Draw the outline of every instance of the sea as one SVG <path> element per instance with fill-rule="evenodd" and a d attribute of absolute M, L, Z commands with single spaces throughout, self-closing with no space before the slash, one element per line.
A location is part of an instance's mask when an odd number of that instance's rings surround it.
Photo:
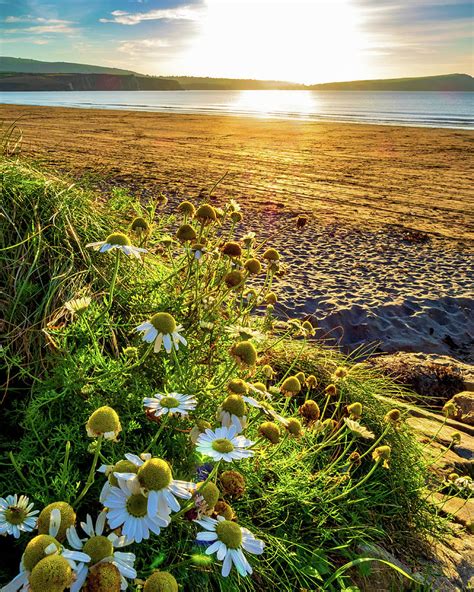
<path fill-rule="evenodd" d="M 294 90 L 249 90 L 241 91 L 227 90 L 191 91 L 98 91 L 6 92 L 0 93 L 0 103 L 11 104 L 160 112 L 167 113 L 233 115 L 262 118 L 279 118 L 293 120 L 342 122 L 470 129 L 474 129 L 474 92 L 402 92 L 380 91 L 316 91 Z"/>

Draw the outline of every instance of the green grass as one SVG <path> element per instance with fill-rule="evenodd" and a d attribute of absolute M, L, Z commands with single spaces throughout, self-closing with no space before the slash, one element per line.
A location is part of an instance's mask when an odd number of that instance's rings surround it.
<path fill-rule="evenodd" d="M 92 411 L 106 404 L 116 409 L 123 429 L 118 442 L 103 442 L 99 461 L 112 465 L 129 452 L 137 454 L 145 450 L 159 427 L 144 414 L 142 397 L 173 390 L 195 396 L 199 404 L 188 420 L 175 418 L 166 424 L 151 452 L 169 461 L 175 478 L 196 482 L 196 467 L 211 460 L 200 455 L 189 441 L 189 431 L 198 418 L 217 426 L 216 411 L 226 396 L 226 386 L 230 378 L 264 382 L 273 394 L 273 408 L 287 418 L 299 417 L 298 408 L 310 397 L 336 421 L 335 431 L 305 428 L 301 438 L 290 437 L 281 426 L 282 440 L 275 446 L 259 440 L 258 427 L 265 418 L 258 410 L 250 411 L 245 435 L 257 442 L 255 457 L 233 464 L 246 480 L 246 493 L 238 499 L 227 498 L 240 523 L 265 542 L 264 555 L 250 558 L 255 574 L 243 579 L 233 570 L 228 578 L 220 576 L 220 562 L 202 563 L 203 548 L 196 545 L 196 525 L 184 517 L 142 543 L 131 545 L 139 578 L 144 579 L 156 569 L 170 570 L 184 590 L 221 591 L 265 591 L 277 585 L 279 590 L 339 590 L 351 585 L 351 562 L 358 561 L 361 543 L 375 542 L 406 555 L 416 555 L 425 538 L 439 528 L 439 520 L 425 500 L 426 473 L 419 446 L 404 422 L 398 431 L 383 419 L 389 408 L 376 397 L 403 395 L 402 389 L 365 366 L 308 340 L 290 323 L 275 330 L 271 310 L 246 304 L 241 290 L 228 290 L 223 280 L 232 263 L 218 248 L 234 234 L 240 238 L 242 231 L 229 222 L 231 209 L 226 209 L 223 226 L 213 224 L 201 230 L 209 252 L 199 265 L 180 243 L 163 244 L 163 236 L 174 234 L 183 217 L 160 215 L 158 203 L 140 204 L 120 191 L 109 205 L 92 193 L 20 161 L 5 158 L 0 161 L 2 182 L 0 226 L 1 246 L 2 313 L 5 320 L 2 359 L 6 371 L 0 434 L 0 495 L 21 493 L 29 496 L 38 509 L 56 500 L 72 503 L 81 521 L 88 513 L 95 517 L 102 507 L 98 500 L 105 477 L 99 474 L 79 503 L 97 444 L 86 435 L 85 425 Z M 176 357 L 150 353 L 133 328 L 159 311 L 170 312 L 181 325 L 189 347 L 181 347 Z M 153 229 L 147 237 L 132 236 L 132 243 L 145 245 L 149 252 L 143 262 L 85 249 L 86 242 L 103 240 L 113 230 L 129 232 L 131 217 L 137 213 L 149 218 Z M 237 340 L 225 330 L 232 325 L 246 325 L 264 334 L 255 342 L 260 360 L 253 372 L 238 369 L 229 352 Z M 2 557 L 1 584 L 14 576 L 29 535 L 23 535 L 18 542 L 7 536 L 0 539 Z M 317 376 L 317 386 L 286 399 L 277 390 L 284 377 L 300 371 Z M 363 403 L 361 423 L 375 434 L 374 441 L 355 437 L 343 426 L 349 403 Z M 72 316 L 64 307 L 66 300 L 89 295 L 92 304 L 83 313 Z M 372 450 L 380 444 L 392 447 L 389 469 L 372 460 Z M 273 285 L 269 271 L 256 285 L 260 304 Z M 263 364 L 271 364 L 277 375 L 270 381 L 263 375 Z M 245 255 L 263 258 L 257 242 Z M 328 399 L 324 389 L 335 382 L 337 395 Z M 335 379 L 335 369 L 347 369 L 346 377 Z M 111 298 L 115 261 L 120 265 Z M 360 464 L 349 459 L 355 451 L 362 455 Z M 199 234 L 201 224 L 191 221 Z"/>

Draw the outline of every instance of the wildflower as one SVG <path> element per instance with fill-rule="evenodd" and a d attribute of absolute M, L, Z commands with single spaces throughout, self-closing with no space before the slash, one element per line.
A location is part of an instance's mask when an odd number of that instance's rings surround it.
<path fill-rule="evenodd" d="M 219 499 L 220 492 L 216 485 L 211 481 L 208 482 L 198 483 L 197 488 L 193 495 L 196 507 L 198 511 L 198 516 L 208 515 L 212 514 L 213 510 Z"/>
<path fill-rule="evenodd" d="M 243 340 L 248 340 L 253 339 L 257 341 L 262 341 L 266 336 L 261 332 L 248 327 L 237 325 L 230 325 L 225 328 L 225 330 L 231 338 Z"/>
<path fill-rule="evenodd" d="M 221 516 L 227 520 L 235 520 L 235 514 L 231 506 L 223 500 L 219 500 L 214 508 L 214 516 Z"/>
<path fill-rule="evenodd" d="M 264 383 L 258 382 L 256 382 L 250 385 L 253 391 L 256 392 L 263 394 L 266 394 L 267 391 L 266 386 Z"/>
<path fill-rule="evenodd" d="M 387 423 L 391 423 L 395 428 L 399 427 L 401 420 L 401 414 L 400 410 L 395 408 L 395 409 L 390 410 L 384 417 L 384 421 Z"/>
<path fill-rule="evenodd" d="M 200 419 L 198 419 L 193 427 L 190 432 L 190 438 L 191 442 L 195 445 L 200 434 L 204 433 L 206 429 L 210 429 L 212 425 L 208 422 L 204 420 Z"/>
<path fill-rule="evenodd" d="M 90 567 L 87 579 L 83 588 L 84 592 L 89 592 L 106 590 L 109 592 L 119 592 L 119 591 L 127 588 L 127 583 L 114 563 L 102 562 Z M 75 587 L 76 581 L 73 588 L 72 587 L 73 592 L 77 589 Z"/>
<path fill-rule="evenodd" d="M 177 351 L 179 348 L 179 342 L 186 346 L 188 341 L 179 333 L 184 328 L 180 325 L 177 325 L 175 320 L 169 313 L 161 312 L 152 316 L 150 320 L 136 327 L 134 331 L 143 332 L 142 340 L 148 343 L 154 342 L 154 352 L 158 353 L 163 345 L 168 355 L 171 351 L 173 346 Z"/>
<path fill-rule="evenodd" d="M 179 241 L 184 242 L 188 242 L 196 240 L 197 234 L 195 230 L 191 225 L 187 224 L 182 224 L 178 229 L 176 233 L 176 237 Z"/>
<path fill-rule="evenodd" d="M 150 515 L 148 511 L 148 499 L 140 490 L 140 486 L 134 482 L 132 487 L 129 481 L 125 482 L 119 479 L 118 482 L 118 487 L 112 486 L 109 491 L 103 502 L 107 508 L 107 520 L 111 529 L 115 529 L 121 527 L 123 535 L 127 537 L 128 542 L 135 542 L 139 543 L 143 540 L 148 539 L 150 535 L 150 531 L 158 535 L 160 534 L 160 529 L 168 525 L 169 519 L 156 514 Z"/>
<path fill-rule="evenodd" d="M 262 257 L 262 258 L 268 262 L 274 262 L 279 261 L 280 257 L 278 251 L 272 248 L 270 248 L 265 251 Z"/>
<path fill-rule="evenodd" d="M 316 330 L 313 326 L 309 321 L 304 321 L 301 323 L 300 332 L 306 337 L 313 337 L 316 332 Z"/>
<path fill-rule="evenodd" d="M 95 249 L 102 253 L 117 249 L 121 251 L 126 255 L 140 259 L 141 257 L 140 253 L 146 253 L 147 249 L 133 246 L 128 236 L 120 232 L 115 232 L 108 236 L 105 241 L 96 242 L 87 244 L 86 247 Z"/>
<path fill-rule="evenodd" d="M 194 254 L 194 259 L 198 261 L 200 261 L 207 251 L 206 252 L 206 247 L 204 243 L 194 243 L 191 248 L 191 249 Z"/>
<path fill-rule="evenodd" d="M 344 422 L 346 426 L 354 435 L 367 439 L 374 439 L 375 435 L 369 430 L 363 426 L 358 422 L 352 419 L 348 418 L 344 418 Z"/>
<path fill-rule="evenodd" d="M 185 416 L 191 411 L 195 409 L 197 402 L 195 398 L 189 395 L 188 395 L 173 392 L 169 394 L 163 394 L 157 393 L 153 398 L 144 398 L 143 401 L 145 409 L 152 411 L 155 417 L 160 417 L 166 414 L 175 415 L 173 414 L 178 414 Z"/>
<path fill-rule="evenodd" d="M 168 572 L 156 571 L 146 580 L 144 585 L 143 592 L 178 592 L 178 584 L 176 580 L 173 575 Z"/>
<path fill-rule="evenodd" d="M 115 410 L 108 406 L 102 406 L 92 413 L 87 422 L 86 427 L 87 435 L 92 438 L 102 436 L 107 440 L 117 440 L 117 437 L 121 430 L 121 426 L 119 417 Z"/>
<path fill-rule="evenodd" d="M 254 345 L 249 341 L 245 340 L 238 343 L 231 348 L 230 353 L 237 363 L 241 368 L 251 368 L 255 367 L 257 360 L 257 352 Z"/>
<path fill-rule="evenodd" d="M 143 235 L 147 234 L 150 230 L 150 226 L 148 222 L 145 218 L 141 217 L 136 217 L 132 222 L 131 227 L 131 231 L 135 232 L 139 235 Z"/>
<path fill-rule="evenodd" d="M 107 516 L 103 510 L 98 516 L 94 526 L 91 516 L 87 515 L 86 522 L 81 522 L 81 527 L 83 531 L 87 536 L 84 540 L 80 538 L 74 525 L 68 528 L 66 534 L 69 544 L 72 548 L 85 553 L 91 557 L 90 564 L 84 564 L 78 573 L 75 583 L 75 588 L 79 591 L 87 578 L 90 569 L 99 563 L 106 562 L 113 564 L 118 570 L 120 575 L 119 582 L 123 584 L 122 589 L 126 589 L 127 585 L 125 578 L 132 579 L 136 578 L 137 574 L 134 568 L 135 556 L 133 553 L 124 553 L 118 550 L 129 544 L 125 536 L 117 536 L 114 532 L 105 537 L 103 533 Z"/>
<path fill-rule="evenodd" d="M 347 369 L 343 367 L 337 367 L 333 375 L 334 378 L 337 379 L 342 379 L 346 377 L 348 373 Z"/>
<path fill-rule="evenodd" d="M 239 270 L 234 270 L 224 275 L 224 281 L 228 288 L 236 288 L 241 286 L 245 281 L 245 277 L 243 273 Z"/>
<path fill-rule="evenodd" d="M 67 528 L 74 525 L 76 519 L 76 515 L 72 507 L 67 502 L 54 502 L 45 507 L 38 516 L 37 525 L 39 535 L 40 534 L 48 534 L 54 537 L 59 541 L 65 540 Z"/>
<path fill-rule="evenodd" d="M 298 420 L 294 418 L 290 418 L 287 422 L 285 427 L 289 434 L 294 436 L 297 437 L 301 436 L 302 432 L 302 428 L 301 424 Z"/>
<path fill-rule="evenodd" d="M 320 409 L 318 405 L 314 400 L 308 399 L 304 404 L 299 407 L 299 413 L 307 420 L 311 422 L 317 421 L 320 417 Z"/>
<path fill-rule="evenodd" d="M 453 444 L 458 445 L 461 443 L 461 434 L 458 432 L 453 432 L 451 435 L 451 439 L 453 443 Z"/>
<path fill-rule="evenodd" d="M 241 210 L 240 204 L 235 200 L 234 199 L 230 199 L 229 204 L 229 208 L 231 212 L 240 212 Z"/>
<path fill-rule="evenodd" d="M 389 461 L 391 453 L 391 448 L 387 445 L 383 445 L 385 446 L 380 446 L 376 448 L 372 453 L 372 457 L 374 461 L 378 463 L 378 462 L 383 461 L 382 467 L 389 468 Z"/>
<path fill-rule="evenodd" d="M 331 384 L 326 387 L 324 392 L 328 397 L 332 397 L 337 395 L 337 389 L 335 385 L 333 384 Z"/>
<path fill-rule="evenodd" d="M 265 303 L 271 305 L 273 305 L 277 303 L 277 297 L 275 293 L 274 292 L 270 292 L 266 295 L 265 299 Z"/>
<path fill-rule="evenodd" d="M 209 476 L 213 470 L 214 466 L 210 463 L 204 463 L 196 468 L 196 474 L 199 481 L 205 481 Z"/>
<path fill-rule="evenodd" d="M 241 435 L 237 436 L 238 431 L 235 425 L 228 427 L 221 427 L 214 430 L 206 429 L 205 433 L 200 435 L 196 444 L 197 451 L 218 461 L 222 460 L 229 462 L 250 457 L 254 455 L 254 451 L 248 448 L 255 443 Z"/>
<path fill-rule="evenodd" d="M 274 377 L 276 373 L 270 365 L 267 364 L 262 367 L 262 371 L 265 377 L 270 380 Z"/>
<path fill-rule="evenodd" d="M 241 395 L 234 394 L 230 394 L 223 402 L 217 410 L 217 419 L 221 422 L 223 426 L 228 427 L 234 424 L 239 432 L 246 426 L 247 422 L 247 415 L 246 417 L 247 410 L 245 402 Z"/>
<path fill-rule="evenodd" d="M 305 380 L 305 376 L 304 372 L 301 371 L 297 373 L 296 372 L 295 376 L 299 381 L 301 386 L 304 384 Z"/>
<path fill-rule="evenodd" d="M 349 405 L 348 404 L 347 411 L 348 411 L 350 415 L 350 419 L 356 420 L 360 418 L 362 414 L 362 404 L 359 402 L 355 402 Z"/>
<path fill-rule="evenodd" d="M 70 586 L 83 564 L 90 561 L 90 556 L 82 552 L 66 550 L 51 534 L 39 534 L 29 541 L 22 556 L 19 574 L 8 584 L 2 588 L 2 592 L 15 592 L 19 590 L 35 592 L 60 592 Z M 53 576 L 54 580 L 50 581 Z"/>
<path fill-rule="evenodd" d="M 126 481 L 133 493 L 139 487 L 141 492 L 147 496 L 147 508 L 150 516 L 158 515 L 168 521 L 171 513 L 179 511 L 180 507 L 177 497 L 189 500 L 196 485 L 185 481 L 173 479 L 171 468 L 165 460 L 151 456 L 151 454 L 143 454 L 141 459 L 134 455 L 128 455 L 128 459 L 135 463 L 138 467 L 138 472 L 127 474 L 119 473 L 115 474 L 119 482 Z"/>
<path fill-rule="evenodd" d="M 280 388 L 281 391 L 284 396 L 290 397 L 300 392 L 301 388 L 301 384 L 296 376 L 292 376 L 285 379 Z"/>
<path fill-rule="evenodd" d="M 453 400 L 446 402 L 442 409 L 444 415 L 448 418 L 455 417 L 455 416 L 457 412 L 457 407 Z"/>
<path fill-rule="evenodd" d="M 211 205 L 207 204 L 202 204 L 196 211 L 194 217 L 203 225 L 207 225 L 211 224 L 217 220 L 217 216 L 216 211 Z"/>
<path fill-rule="evenodd" d="M 33 510 L 34 504 L 29 502 L 28 496 L 14 494 L 6 496 L 6 498 L 0 497 L 0 535 L 13 535 L 17 540 L 20 536 L 21 532 L 31 532 L 36 526 L 38 510 Z"/>
<path fill-rule="evenodd" d="M 240 379 L 233 379 L 228 383 L 227 388 L 228 392 L 232 394 L 237 394 L 241 395 L 246 394 L 249 392 L 249 388 L 246 382 Z"/>
<path fill-rule="evenodd" d="M 233 223 L 236 224 L 242 221 L 243 217 L 242 213 L 237 211 L 233 211 L 235 212 L 231 212 L 230 217 Z"/>
<path fill-rule="evenodd" d="M 108 477 L 101 491 L 99 499 L 102 504 L 109 493 L 110 493 L 111 487 L 118 487 L 119 485 L 115 473 L 135 473 L 138 471 L 138 467 L 135 462 L 135 455 L 125 454 L 126 459 L 118 461 L 115 465 L 102 465 L 97 471 L 103 473 Z"/>
<path fill-rule="evenodd" d="M 252 574 L 252 569 L 245 556 L 243 550 L 253 554 L 259 554 L 263 553 L 264 545 L 263 541 L 256 539 L 252 533 L 248 530 L 231 521 L 227 520 L 220 515 L 215 519 L 207 517 L 197 521 L 196 522 L 206 530 L 197 534 L 197 541 L 204 541 L 213 543 L 206 549 L 205 554 L 210 555 L 217 553 L 218 560 L 223 560 L 222 570 L 221 572 L 223 577 L 227 577 L 233 564 L 242 577 Z"/>
<path fill-rule="evenodd" d="M 72 314 L 82 314 L 90 306 L 91 302 L 91 297 L 80 297 L 82 298 L 72 299 L 64 303 L 64 307 Z"/>
<path fill-rule="evenodd" d="M 317 380 L 315 376 L 314 375 L 310 375 L 307 377 L 305 382 L 308 389 L 312 389 L 316 387 L 317 385 Z"/>
<path fill-rule="evenodd" d="M 232 258 L 237 258 L 241 257 L 242 253 L 242 251 L 241 247 L 238 243 L 234 242 L 228 242 L 223 245 L 223 246 L 221 250 L 223 254 L 228 256 Z"/>
<path fill-rule="evenodd" d="M 252 275 L 256 275 L 260 274 L 262 270 L 262 266 L 259 260 L 255 258 L 251 258 L 246 261 L 245 260 L 244 267 L 248 273 Z"/>
<path fill-rule="evenodd" d="M 273 422 L 268 421 L 264 422 L 260 425 L 258 430 L 259 434 L 268 440 L 273 444 L 277 444 L 280 439 L 280 430 L 277 424 Z"/>
<path fill-rule="evenodd" d="M 225 495 L 229 495 L 236 498 L 241 497 L 245 491 L 246 484 L 244 476 L 240 472 L 232 470 L 228 470 L 221 473 L 219 478 L 223 491 Z"/>
<path fill-rule="evenodd" d="M 178 205 L 177 210 L 186 217 L 188 216 L 190 217 L 194 216 L 195 212 L 195 208 L 193 204 L 191 202 L 187 201 L 183 201 Z"/>
<path fill-rule="evenodd" d="M 254 242 L 255 240 L 255 232 L 249 232 L 242 237 L 242 241 L 247 248 L 250 248 Z"/>

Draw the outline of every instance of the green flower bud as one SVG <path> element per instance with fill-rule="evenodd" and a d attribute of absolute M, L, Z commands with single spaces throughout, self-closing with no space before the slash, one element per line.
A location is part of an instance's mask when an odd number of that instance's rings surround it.
<path fill-rule="evenodd" d="M 214 508 L 218 501 L 220 496 L 220 492 L 216 485 L 211 481 L 206 482 L 208 483 L 197 483 L 197 494 L 201 496 L 205 501 L 208 508 Z"/>
<path fill-rule="evenodd" d="M 216 211 L 211 205 L 207 204 L 202 204 L 197 210 L 195 214 L 195 218 L 197 218 L 202 224 L 207 225 L 217 220 L 217 216 Z"/>
<path fill-rule="evenodd" d="M 234 270 L 224 275 L 224 281 L 228 288 L 233 288 L 240 287 L 245 281 L 245 277 L 243 273 L 239 270 Z"/>
<path fill-rule="evenodd" d="M 224 411 L 226 411 L 232 415 L 235 415 L 240 418 L 246 415 L 247 411 L 247 407 L 241 395 L 231 394 L 222 402 L 221 409 Z"/>
<path fill-rule="evenodd" d="M 277 297 L 275 293 L 273 292 L 271 292 L 267 294 L 265 298 L 265 303 L 268 304 L 273 305 L 277 303 Z"/>
<path fill-rule="evenodd" d="M 236 361 L 239 366 L 243 368 L 252 368 L 256 365 L 257 359 L 257 352 L 254 345 L 249 341 L 241 341 L 232 347 L 230 351 L 231 354 Z"/>
<path fill-rule="evenodd" d="M 148 233 L 150 229 L 150 226 L 148 222 L 145 218 L 141 217 L 136 217 L 132 222 L 131 226 L 131 230 L 138 233 Z"/>
<path fill-rule="evenodd" d="M 176 238 L 182 242 L 186 242 L 196 240 L 197 234 L 195 230 L 191 225 L 187 224 L 182 224 L 178 229 L 176 233 Z"/>
<path fill-rule="evenodd" d="M 144 462 L 146 463 L 140 466 L 137 473 L 139 482 L 142 487 L 149 491 L 153 490 L 158 491 L 167 487 L 172 482 L 172 474 L 171 469 L 167 462 L 158 458 L 152 458 Z"/>
<path fill-rule="evenodd" d="M 160 312 L 152 316 L 150 322 L 156 330 L 164 335 L 167 334 L 171 334 L 176 331 L 177 326 L 174 317 L 168 313 L 164 312 Z"/>
<path fill-rule="evenodd" d="M 111 234 L 106 238 L 105 242 L 106 244 L 122 246 L 130 246 L 131 242 L 129 238 L 126 234 L 120 232 L 116 232 Z"/>
<path fill-rule="evenodd" d="M 237 394 L 244 395 L 248 394 L 249 390 L 248 386 L 247 385 L 243 380 L 239 379 L 233 379 L 228 383 L 227 388 L 228 391 L 233 394 Z"/>
<path fill-rule="evenodd" d="M 193 204 L 188 201 L 184 201 L 179 204 L 177 208 L 178 212 L 179 212 L 185 216 L 194 216 L 195 212 L 195 208 Z"/>
<path fill-rule="evenodd" d="M 280 388 L 281 392 L 286 396 L 291 396 L 295 395 L 300 392 L 301 388 L 301 384 L 296 376 L 292 376 L 285 379 Z"/>
<path fill-rule="evenodd" d="M 237 258 L 241 257 L 242 253 L 242 251 L 241 247 L 238 243 L 234 242 L 226 242 L 222 248 L 222 253 L 232 258 Z"/>
<path fill-rule="evenodd" d="M 359 402 L 355 402 L 352 404 L 348 405 L 347 409 L 350 415 L 351 419 L 358 419 L 361 417 L 362 413 L 362 404 Z"/>
<path fill-rule="evenodd" d="M 285 426 L 287 431 L 292 435 L 297 437 L 302 435 L 302 428 L 301 424 L 297 419 L 291 418 L 290 420 L 289 418 L 287 425 Z"/>
<path fill-rule="evenodd" d="M 272 248 L 270 248 L 265 251 L 263 255 L 263 259 L 267 261 L 272 262 L 279 261 L 280 257 L 278 251 Z"/>
<path fill-rule="evenodd" d="M 53 537 L 47 534 L 39 534 L 29 541 L 25 549 L 22 560 L 24 566 L 27 571 L 31 572 L 38 563 L 48 555 L 44 551 L 48 546 L 52 545 L 56 546 L 57 550 L 60 551 L 61 547 L 60 543 Z M 49 527 L 49 521 L 48 523 L 48 529 Z"/>
<path fill-rule="evenodd" d="M 307 420 L 312 422 L 318 420 L 320 416 L 320 409 L 317 403 L 313 400 L 308 399 L 299 409 L 300 414 Z"/>
<path fill-rule="evenodd" d="M 255 258 L 250 258 L 252 259 L 249 259 L 245 262 L 244 267 L 249 273 L 253 275 L 257 275 L 261 273 L 262 269 L 262 266 L 259 260 Z"/>
<path fill-rule="evenodd" d="M 242 212 L 235 211 L 230 214 L 230 216 L 231 220 L 235 223 L 238 223 L 242 221 L 243 217 L 241 213 Z"/>

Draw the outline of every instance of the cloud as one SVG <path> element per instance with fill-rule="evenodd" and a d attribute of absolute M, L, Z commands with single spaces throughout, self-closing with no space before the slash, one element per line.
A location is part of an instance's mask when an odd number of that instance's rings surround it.
<path fill-rule="evenodd" d="M 120 10 L 116 10 L 111 13 L 112 18 L 101 18 L 98 22 L 105 23 L 115 23 L 133 26 L 145 21 L 156 20 L 161 20 L 172 21 L 176 20 L 195 21 L 200 20 L 201 16 L 200 11 L 193 7 L 188 5 L 171 9 L 157 9 L 146 12 L 141 12 L 133 13 Z"/>
<path fill-rule="evenodd" d="M 119 51 L 130 55 L 151 55 L 156 54 L 156 50 L 166 48 L 170 46 L 169 42 L 167 40 L 159 39 L 141 39 L 143 40 L 126 41 L 122 41 L 119 47 Z"/>
<path fill-rule="evenodd" d="M 46 25 L 42 25 L 20 28 L 5 29 L 3 32 L 9 34 L 25 33 L 42 34 L 66 34 L 75 33 L 76 29 L 70 25 L 64 24 L 48 24 Z"/>
<path fill-rule="evenodd" d="M 41 17 L 34 17 L 30 15 L 23 16 L 7 16 L 2 22 L 9 23 L 30 23 L 53 24 L 51 25 L 57 24 L 61 24 L 65 25 L 68 24 L 72 24 L 72 21 L 63 20 L 59 19 L 49 19 Z"/>

